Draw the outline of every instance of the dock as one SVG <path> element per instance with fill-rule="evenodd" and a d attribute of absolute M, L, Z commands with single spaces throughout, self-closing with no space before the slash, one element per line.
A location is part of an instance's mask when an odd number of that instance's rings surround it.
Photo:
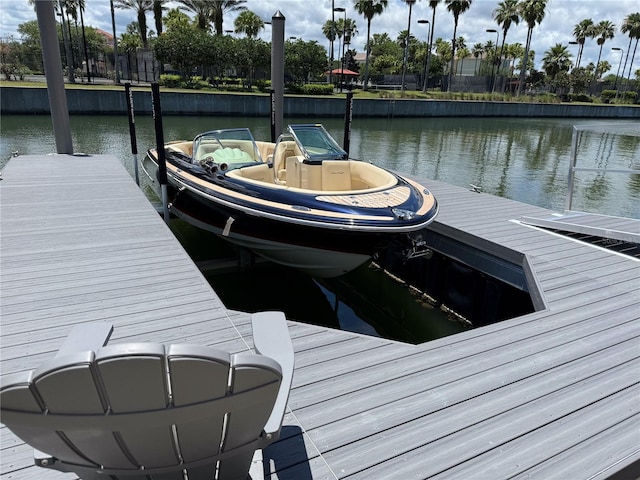
<path fill-rule="evenodd" d="M 640 221 L 599 215 L 564 217 L 551 229 L 548 225 L 559 217 L 549 210 L 442 183 L 426 181 L 440 203 L 440 214 L 430 229 L 471 246 L 522 261 L 535 293 L 535 312 L 419 345 L 414 345 L 289 321 L 297 366 L 281 439 L 261 453 L 265 479 L 386 479 L 429 478 L 458 479 L 633 479 L 640 476 L 640 259 L 553 231 L 574 228 L 590 233 L 615 230 L 617 237 L 633 242 L 640 234 Z M 52 357 L 74 325 L 100 320 L 111 322 L 115 328 L 110 343 L 130 342 L 199 343 L 239 352 L 253 348 L 249 314 L 227 309 L 116 157 L 110 156 L 32 155 L 12 158 L 3 171 L 0 183 L 0 262 L 0 375 L 27 370 Z M 10 480 L 75 478 L 34 466 L 32 449 L 2 426 L 0 433 L 0 478 Z"/>

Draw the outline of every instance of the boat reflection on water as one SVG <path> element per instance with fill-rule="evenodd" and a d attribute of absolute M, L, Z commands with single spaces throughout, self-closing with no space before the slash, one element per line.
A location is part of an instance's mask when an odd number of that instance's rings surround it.
<path fill-rule="evenodd" d="M 455 320 L 438 308 L 430 305 L 424 297 L 415 293 L 371 264 L 366 264 L 341 277 L 328 279 L 315 279 L 294 269 L 262 260 L 249 268 L 240 270 L 236 267 L 227 269 L 222 259 L 237 258 L 237 249 L 211 233 L 203 231 L 180 220 L 172 220 L 171 228 L 192 258 L 202 266 L 210 265 L 210 269 L 204 268 L 204 275 L 228 309 L 252 313 L 265 310 L 283 310 L 289 319 L 315 325 L 417 344 L 460 332 L 469 328 Z"/>

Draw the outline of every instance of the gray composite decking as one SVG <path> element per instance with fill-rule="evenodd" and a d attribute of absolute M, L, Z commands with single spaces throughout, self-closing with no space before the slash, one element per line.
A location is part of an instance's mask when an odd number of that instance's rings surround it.
<path fill-rule="evenodd" d="M 555 214 L 550 216 L 538 217 L 526 217 L 522 219 L 523 222 L 532 225 L 587 235 L 600 236 L 610 239 L 636 243 L 640 243 L 640 233 L 639 220 L 621 217 L 597 215 L 581 212 L 568 212 L 565 214 Z"/>
<path fill-rule="evenodd" d="M 279 479 L 341 478 L 565 479 L 636 478 L 640 473 L 640 261 L 523 224 L 523 217 L 547 218 L 551 211 L 436 182 L 429 183 L 441 206 L 434 229 L 480 247 L 523 255 L 535 278 L 541 307 L 534 313 L 416 346 L 294 322 L 289 323 L 296 356 L 296 370 L 282 440 L 263 451 L 264 465 Z M 130 341 L 187 342 L 215 345 L 237 352 L 252 347 L 249 315 L 227 310 L 116 158 L 109 156 L 77 157 L 59 155 L 12 158 L 0 180 L 1 236 L 1 332 L 0 374 L 27 370 L 52 357 L 73 325 L 103 319 L 116 325 L 111 343 Z M 74 478 L 32 466 L 32 450 L 3 427 L 0 431 L 1 478 L 9 479 Z M 639 222 L 632 222 L 624 227 L 637 236 Z"/>

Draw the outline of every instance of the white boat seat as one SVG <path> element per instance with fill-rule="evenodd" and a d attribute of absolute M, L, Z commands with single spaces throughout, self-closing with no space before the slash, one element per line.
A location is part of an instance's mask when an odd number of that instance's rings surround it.
<path fill-rule="evenodd" d="M 286 165 L 285 174 L 286 182 L 287 186 L 291 187 L 300 188 L 301 186 L 301 177 L 302 167 L 304 156 L 292 156 L 287 158 L 285 163 Z"/>
<path fill-rule="evenodd" d="M 281 141 L 277 146 L 273 158 L 273 166 L 277 183 L 286 183 L 286 159 L 290 157 L 294 157 L 300 153 L 297 150 L 296 145 L 294 141 Z"/>

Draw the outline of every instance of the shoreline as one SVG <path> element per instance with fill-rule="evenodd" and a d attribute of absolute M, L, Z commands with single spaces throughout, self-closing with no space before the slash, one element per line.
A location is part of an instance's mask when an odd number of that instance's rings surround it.
<path fill-rule="evenodd" d="M 389 98 L 371 99 L 354 98 L 352 116 L 363 118 L 376 118 L 485 117 L 511 117 L 631 119 L 640 119 L 640 106 L 532 103 L 458 100 L 404 99 Z M 242 116 L 261 117 L 270 115 L 270 95 L 223 93 L 162 91 L 162 115 Z M 71 115 L 127 115 L 127 110 L 124 89 L 66 89 L 68 109 Z M 37 115 L 50 113 L 47 88 L 37 87 L 16 87 L 2 85 L 0 89 L 0 114 Z M 345 116 L 345 98 L 284 95 L 284 116 L 296 117 L 327 118 Z M 151 91 L 132 90 L 134 110 L 137 115 L 152 115 Z"/>

